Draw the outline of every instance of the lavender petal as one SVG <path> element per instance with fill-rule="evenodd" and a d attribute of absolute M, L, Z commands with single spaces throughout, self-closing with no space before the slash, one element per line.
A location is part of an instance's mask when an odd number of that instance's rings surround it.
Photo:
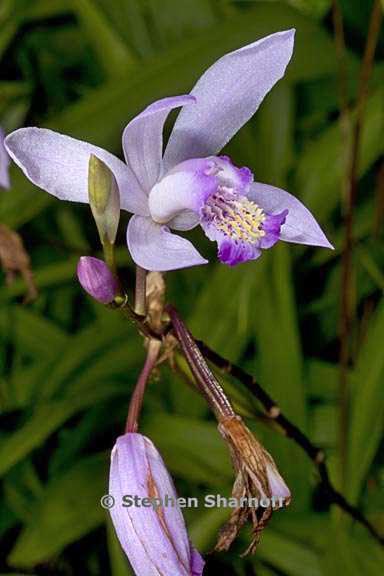
<path fill-rule="evenodd" d="M 127 232 L 127 242 L 129 250 L 135 263 L 143 268 L 152 271 L 166 271 L 204 264 L 208 262 L 203 258 L 189 241 L 177 235 L 171 233 L 167 227 L 157 224 L 150 219 L 139 216 L 133 216 L 129 222 Z"/>
<path fill-rule="evenodd" d="M 107 164 L 113 173 L 117 181 L 121 199 L 121 207 L 131 212 L 143 215 L 148 214 L 147 199 L 130 169 L 119 159 L 101 148 L 47 129 L 33 128 L 22 128 L 11 133 L 5 140 L 5 145 L 11 157 L 33 183 L 59 199 L 80 202 L 88 203 L 88 166 L 90 155 L 94 155 Z"/>
<path fill-rule="evenodd" d="M 295 197 L 289 193 L 281 189 L 266 184 L 254 183 L 247 195 L 248 198 L 256 203 L 268 214 L 277 214 L 282 212 L 287 209 L 288 213 L 280 231 L 280 239 L 289 242 L 317 246 L 334 249 L 332 245 L 328 240 L 310 211 Z"/>
<path fill-rule="evenodd" d="M 196 105 L 184 108 L 180 113 L 177 119 L 166 149 L 164 159 L 167 170 L 184 160 L 193 157 L 202 157 L 217 154 L 256 111 L 265 96 L 273 86 L 283 75 L 292 55 L 294 39 L 294 30 L 287 30 L 270 35 L 224 56 L 212 65 L 201 77 L 191 92 L 196 99 Z"/>
<path fill-rule="evenodd" d="M 170 97 L 159 100 L 153 103 L 132 120 L 126 127 L 123 134 L 123 147 L 126 161 L 136 176 L 143 189 L 148 192 L 156 182 L 160 175 L 162 166 L 163 144 L 163 138 L 162 134 L 165 121 L 170 111 L 175 108 L 196 102 L 195 97 L 188 95 L 182 96 Z"/>

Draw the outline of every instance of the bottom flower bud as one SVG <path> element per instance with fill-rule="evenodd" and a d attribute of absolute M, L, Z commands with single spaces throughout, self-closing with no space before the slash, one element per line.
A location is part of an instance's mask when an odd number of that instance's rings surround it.
<path fill-rule="evenodd" d="M 118 438 L 112 451 L 111 458 L 109 493 L 113 496 L 116 505 L 109 511 L 119 540 L 137 576 L 201 576 L 204 565 L 203 559 L 190 543 L 182 514 L 178 505 L 176 492 L 171 478 L 160 455 L 151 441 L 143 435 L 136 433 L 128 433 Z M 137 505 L 124 506 L 124 498 L 129 494 L 134 503 L 136 496 L 142 505 L 146 501 L 149 506 Z M 170 505 L 163 505 L 166 501 Z"/>

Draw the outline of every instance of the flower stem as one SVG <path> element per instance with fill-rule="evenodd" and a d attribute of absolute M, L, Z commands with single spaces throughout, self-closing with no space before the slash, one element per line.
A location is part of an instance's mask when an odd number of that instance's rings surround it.
<path fill-rule="evenodd" d="M 145 317 L 146 315 L 146 281 L 147 271 L 139 266 L 136 266 L 136 274 L 135 297 L 135 301 L 134 310 L 137 315 Z"/>
<path fill-rule="evenodd" d="M 116 275 L 117 273 L 115 257 L 115 245 L 107 240 L 104 241 L 102 245 L 103 249 L 104 259 L 106 263 L 110 269 L 113 274 Z"/>
<path fill-rule="evenodd" d="M 125 432 L 136 432 L 138 429 L 138 423 L 143 401 L 143 399 L 147 383 L 151 373 L 155 366 L 161 347 L 161 342 L 157 340 L 149 340 L 147 355 L 143 368 L 138 379 L 130 402 L 126 424 Z"/>
<path fill-rule="evenodd" d="M 199 389 L 208 402 L 219 421 L 226 418 L 235 416 L 235 413 L 221 386 L 211 371 L 193 337 L 180 317 L 175 309 L 168 305 L 166 309 L 170 317 L 174 332 L 179 342 L 189 366 L 194 376 Z"/>

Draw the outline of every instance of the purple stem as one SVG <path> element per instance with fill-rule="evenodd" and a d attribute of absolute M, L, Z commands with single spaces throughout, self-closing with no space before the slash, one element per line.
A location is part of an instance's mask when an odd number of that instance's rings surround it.
<path fill-rule="evenodd" d="M 137 432 L 138 428 L 138 423 L 143 401 L 144 394 L 149 377 L 156 364 L 161 346 L 161 341 L 155 340 L 150 340 L 148 346 L 147 356 L 142 370 L 138 379 L 130 402 L 126 424 L 125 432 Z"/>

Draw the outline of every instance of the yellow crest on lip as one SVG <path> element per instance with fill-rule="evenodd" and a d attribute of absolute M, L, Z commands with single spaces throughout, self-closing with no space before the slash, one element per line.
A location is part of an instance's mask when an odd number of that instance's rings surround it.
<path fill-rule="evenodd" d="M 250 243 L 254 243 L 265 235 L 265 231 L 260 227 L 266 218 L 264 211 L 255 203 L 243 196 L 237 197 L 223 190 L 224 194 L 218 192 L 212 195 L 208 200 L 205 209 L 206 214 L 212 221 L 216 228 L 234 240 L 238 240 Z"/>

